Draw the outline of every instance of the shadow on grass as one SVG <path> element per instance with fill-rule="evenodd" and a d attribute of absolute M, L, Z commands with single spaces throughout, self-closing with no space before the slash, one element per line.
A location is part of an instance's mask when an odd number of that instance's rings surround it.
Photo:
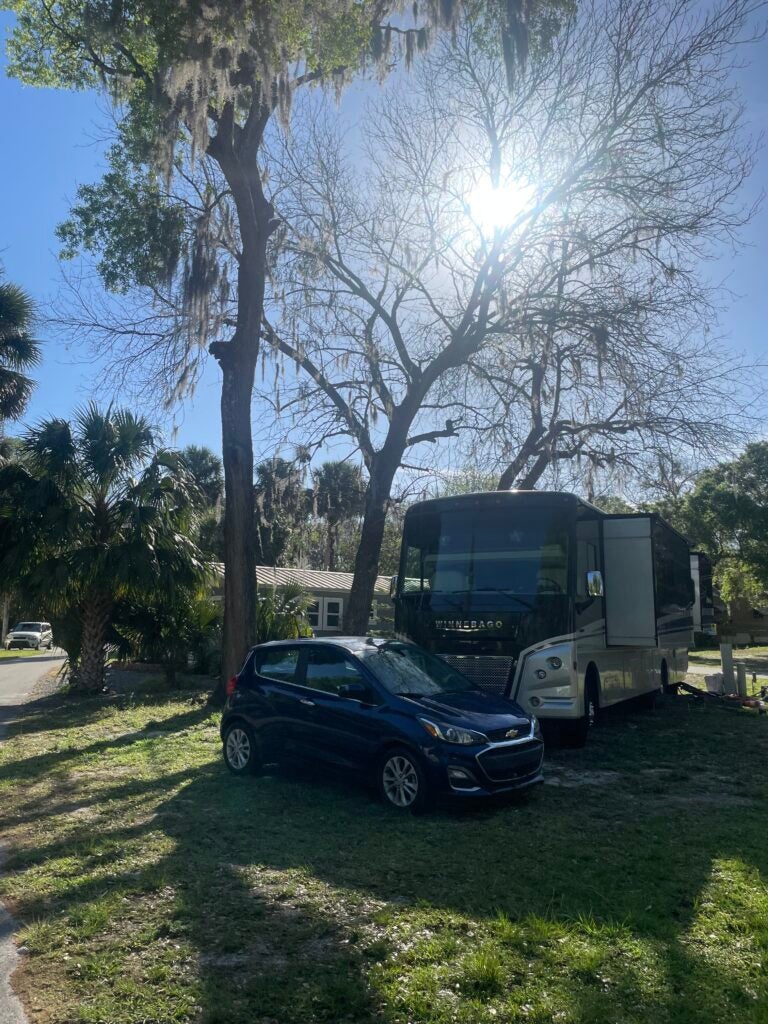
<path fill-rule="evenodd" d="M 174 897 L 150 941 L 171 939 L 192 952 L 196 967 L 176 991 L 176 1009 L 208 1024 L 238 1024 L 242 1020 L 292 1022 L 450 1021 L 452 1007 L 438 1008 L 456 978 L 465 984 L 468 928 L 478 948 L 492 942 L 501 957 L 501 981 L 475 982 L 479 1019 L 500 990 L 527 1007 L 532 986 L 544 984 L 570 1021 L 592 1024 L 617 1020 L 678 1024 L 768 1020 L 768 993 L 764 979 L 751 987 L 729 967 L 698 956 L 695 933 L 717 887 L 723 905 L 732 905 L 752 942 L 768 953 L 768 928 L 729 886 L 722 864 L 747 865 L 758 888 L 768 873 L 765 800 L 745 794 L 732 773 L 757 777 L 768 747 L 765 722 L 679 699 L 658 712 L 610 717 L 587 751 L 551 755 L 553 773 L 622 773 L 618 782 L 541 789 L 526 802 L 448 810 L 426 817 L 401 817 L 375 802 L 364 787 L 330 774 L 294 769 L 235 780 L 216 761 L 199 768 L 105 786 L 95 802 L 103 808 L 143 802 L 150 819 L 134 824 L 82 822 L 68 837 L 14 858 L 16 870 L 42 865 L 51 858 L 74 858 L 82 875 L 54 896 L 43 894 L 23 907 L 25 917 L 60 915 L 79 921 L 105 896 L 139 901 L 170 888 Z M 146 871 L 92 873 L 120 850 L 160 835 L 162 854 Z M 122 982 L 103 981 L 84 997 L 83 1022 L 107 1018 Z M 142 1017 L 164 1019 L 153 986 L 142 986 Z M 49 771 L 58 754 L 23 761 L 32 774 Z M 138 734 L 81 748 L 80 754 L 132 742 Z M 404 947 L 394 959 L 395 932 L 404 927 Z M 192 724 L 209 712 L 202 709 L 177 717 Z"/>
<path fill-rule="evenodd" d="M 81 746 L 73 746 L 13 762 L 2 771 L 5 779 L 30 780 L 36 776 L 45 775 L 63 767 L 68 762 L 76 761 L 116 751 L 164 734 L 169 736 L 198 724 L 210 716 L 210 709 L 202 705 L 193 709 L 122 735 L 101 740 Z M 34 820 L 34 818 L 59 813 L 48 799 L 35 810 L 29 810 L 8 820 L 8 824 Z M 66 781 L 60 787 L 66 791 L 70 787 Z"/>

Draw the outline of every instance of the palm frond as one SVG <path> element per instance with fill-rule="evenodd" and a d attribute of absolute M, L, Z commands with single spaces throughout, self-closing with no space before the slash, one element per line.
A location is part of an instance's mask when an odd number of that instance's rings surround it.
<path fill-rule="evenodd" d="M 15 370 L 0 366 L 0 419 L 17 419 L 24 412 L 34 387 L 34 382 L 29 378 Z"/>
<path fill-rule="evenodd" d="M 0 343 L 9 338 L 27 334 L 33 323 L 35 315 L 35 307 L 31 298 L 21 287 L 8 282 L 0 284 Z"/>

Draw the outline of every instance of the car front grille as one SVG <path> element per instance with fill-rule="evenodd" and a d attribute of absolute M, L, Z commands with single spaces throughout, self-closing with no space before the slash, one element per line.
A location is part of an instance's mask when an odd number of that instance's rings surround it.
<path fill-rule="evenodd" d="M 490 780 L 494 782 L 505 782 L 518 780 L 534 775 L 539 771 L 543 756 L 543 744 L 536 739 L 529 742 L 509 747 L 502 747 L 488 750 L 478 755 L 477 759 L 482 769 Z"/>
<path fill-rule="evenodd" d="M 495 695 L 506 696 L 511 675 L 515 662 L 513 658 L 507 657 L 479 656 L 442 655 L 443 659 L 452 667 L 463 674 L 467 678 L 477 687 Z"/>

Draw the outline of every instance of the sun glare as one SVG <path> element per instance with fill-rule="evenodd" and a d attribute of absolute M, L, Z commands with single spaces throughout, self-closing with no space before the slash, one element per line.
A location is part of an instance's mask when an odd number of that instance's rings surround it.
<path fill-rule="evenodd" d="M 479 185 L 470 191 L 467 202 L 470 215 L 475 224 L 485 233 L 506 229 L 534 205 L 535 191 L 534 186 L 522 181 L 506 183 L 495 188 L 489 181 Z"/>

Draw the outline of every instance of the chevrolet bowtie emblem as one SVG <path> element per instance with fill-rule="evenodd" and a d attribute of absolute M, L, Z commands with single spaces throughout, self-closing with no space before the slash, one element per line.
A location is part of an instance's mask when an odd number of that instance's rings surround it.
<path fill-rule="evenodd" d="M 505 733 L 506 739 L 513 739 L 517 737 L 519 733 L 519 729 L 510 729 Z"/>

